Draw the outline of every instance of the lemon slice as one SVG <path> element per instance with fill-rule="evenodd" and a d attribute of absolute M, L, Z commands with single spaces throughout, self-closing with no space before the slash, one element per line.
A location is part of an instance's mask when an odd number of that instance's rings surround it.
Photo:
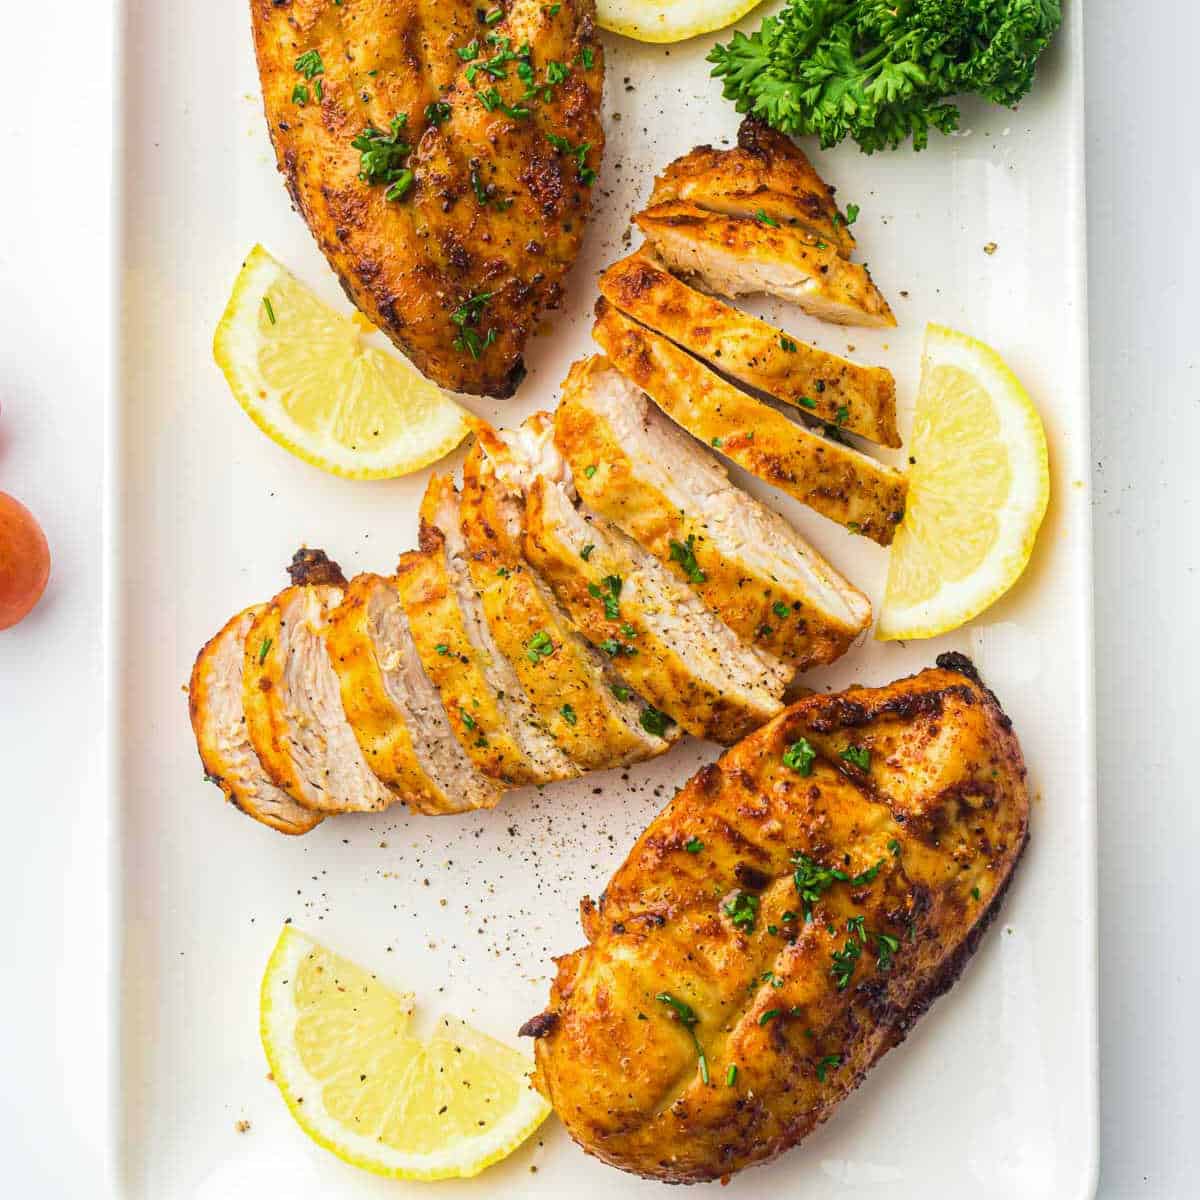
<path fill-rule="evenodd" d="M 214 355 L 240 405 L 270 438 L 310 464 L 348 478 L 369 479 L 405 475 L 441 458 L 455 448 L 470 430 L 470 415 L 440 389 L 396 357 L 363 343 L 363 333 L 373 328 L 360 316 L 345 317 L 327 306 L 263 249 L 256 245 L 244 263 L 214 338 Z"/>
<path fill-rule="evenodd" d="M 998 354 L 984 343 L 940 326 L 927 327 L 913 435 L 910 442 L 911 466 L 906 512 L 892 545 L 884 602 L 875 635 L 881 640 L 928 638 L 956 629 L 991 605 L 1015 582 L 1027 565 L 1049 498 L 1049 473 L 1045 430 L 1031 399 Z"/>
<path fill-rule="evenodd" d="M 763 0 L 597 0 L 597 20 L 601 28 L 642 42 L 673 43 L 721 29 L 733 24 L 760 4 Z"/>
<path fill-rule="evenodd" d="M 271 1071 L 294 1118 L 310 1137 L 345 1161 L 384 1176 L 426 1180 L 473 1176 L 512 1153 L 543 1121 L 551 1108 L 526 1081 L 530 1064 L 520 1054 L 451 1017 L 442 1017 L 428 1041 L 417 1040 L 408 1030 L 414 997 L 389 990 L 368 972 L 335 955 L 292 926 L 285 926 L 267 965 L 260 994 L 261 1035 Z"/>

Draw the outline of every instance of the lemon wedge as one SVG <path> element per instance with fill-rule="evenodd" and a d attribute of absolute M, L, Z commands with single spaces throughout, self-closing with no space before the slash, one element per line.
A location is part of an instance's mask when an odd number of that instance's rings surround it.
<path fill-rule="evenodd" d="M 763 0 L 597 0 L 597 20 L 601 28 L 642 42 L 659 43 L 673 43 L 725 28 L 736 22 L 760 4 Z"/>
<path fill-rule="evenodd" d="M 391 991 L 365 970 L 334 954 L 295 928 L 286 925 L 267 964 L 260 995 L 261 1036 L 273 1077 L 295 1119 L 312 1139 L 352 1165 L 389 1177 L 425 1180 L 473 1176 L 512 1153 L 544 1120 L 551 1108 L 526 1080 L 531 1064 L 520 1054 L 454 1018 L 442 1017 L 428 1041 L 417 1040 L 408 1030 L 414 997 Z"/>
<path fill-rule="evenodd" d="M 956 629 L 994 603 L 1019 577 L 1029 561 L 1050 494 L 1046 437 L 1041 419 L 1030 397 L 997 353 L 982 342 L 938 325 L 927 327 L 910 455 L 915 459 L 910 471 L 906 512 L 892 545 L 884 600 L 875 635 L 882 640 L 929 638 Z"/>
<path fill-rule="evenodd" d="M 363 334 L 373 328 L 360 315 L 346 317 L 326 305 L 260 246 L 255 246 L 244 263 L 214 338 L 214 355 L 240 405 L 273 441 L 312 465 L 348 478 L 369 479 L 404 475 L 436 461 L 454 449 L 470 431 L 470 415 L 440 389 L 396 357 L 364 343 Z"/>

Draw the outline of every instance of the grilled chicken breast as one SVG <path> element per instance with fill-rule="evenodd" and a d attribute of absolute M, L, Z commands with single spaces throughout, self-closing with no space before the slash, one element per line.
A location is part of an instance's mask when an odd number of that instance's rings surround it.
<path fill-rule="evenodd" d="M 502 793 L 495 783 L 478 774 L 451 729 L 437 691 L 425 673 L 412 640 L 400 594 L 392 580 L 365 573 L 351 580 L 342 602 L 331 616 L 325 643 L 339 681 L 345 715 L 371 770 L 413 810 L 430 815 L 456 813 L 495 806 Z"/>
<path fill-rule="evenodd" d="M 246 814 L 280 832 L 292 835 L 304 834 L 321 822 L 321 816 L 299 805 L 271 781 L 255 753 L 248 737 L 243 699 L 243 675 L 246 635 L 267 606 L 259 605 L 237 614 L 203 647 L 194 664 L 189 687 L 189 708 L 192 726 L 207 779 L 217 784 L 230 802 Z"/>
<path fill-rule="evenodd" d="M 711 292 L 729 297 L 767 293 L 795 303 L 812 316 L 841 325 L 894 326 L 896 318 L 865 267 L 844 260 L 833 245 L 795 226 L 764 223 L 757 219 L 714 214 L 689 203 L 669 201 L 644 210 L 633 218 L 666 266 Z"/>
<path fill-rule="evenodd" d="M 836 660 L 871 621 L 869 600 L 845 580 L 777 514 L 731 483 L 719 461 L 666 417 L 635 386 L 603 359 L 594 358 L 574 364 L 555 415 L 556 443 L 570 464 L 579 494 L 588 507 L 614 523 L 694 589 L 700 600 L 744 641 L 803 668 Z"/>
<path fill-rule="evenodd" d="M 522 1030 L 537 1038 L 535 1079 L 574 1138 L 590 1153 L 628 1171 L 674 1183 L 713 1180 L 777 1156 L 818 1127 L 960 973 L 1000 904 L 1028 836 L 1029 801 L 1020 747 L 1001 708 L 960 655 L 943 655 L 937 668 L 882 688 L 809 696 L 699 772 L 643 834 L 596 904 L 584 899 L 581 913 L 588 946 L 560 959 L 548 1009 Z"/>
<path fill-rule="evenodd" d="M 723 379 L 669 341 L 631 321 L 602 299 L 597 304 L 598 318 L 592 334 L 614 365 L 642 389 L 672 419 L 700 441 L 719 448 L 726 457 L 833 520 L 884 545 L 889 545 L 904 511 L 906 488 L 905 476 L 846 445 L 811 432 Z"/>
<path fill-rule="evenodd" d="M 732 741 L 776 713 L 792 672 L 779 659 L 741 644 L 734 633 L 707 610 L 693 592 L 652 556 L 602 518 L 574 506 L 564 486 L 539 476 L 527 496 L 525 555 L 550 585 L 575 624 L 593 644 L 609 655 L 625 682 L 659 710 L 651 729 L 664 714 L 690 734 L 723 742 Z"/>
<path fill-rule="evenodd" d="M 644 726 L 645 702 L 623 683 L 604 654 L 590 645 L 572 624 L 546 584 L 524 560 L 520 549 L 524 493 L 512 489 L 497 476 L 493 458 L 510 458 L 511 450 L 501 439 L 481 434 L 488 440 L 488 453 L 478 442 L 465 463 L 461 510 L 470 570 L 497 648 L 512 666 L 537 715 L 566 755 L 583 771 L 626 765 L 662 754 L 678 736 L 678 729 L 659 730 L 652 719 Z"/>
<path fill-rule="evenodd" d="M 457 391 L 510 396 L 524 374 L 521 353 L 542 312 L 560 303 L 564 276 L 579 250 L 604 141 L 599 115 L 603 75 L 602 49 L 594 34 L 592 0 L 565 0 L 560 4 L 515 0 L 493 7 L 501 18 L 491 23 L 476 0 L 251 0 L 251 14 L 266 114 L 279 166 L 292 198 L 353 302 L 435 382 Z"/>
<path fill-rule="evenodd" d="M 669 273 L 648 251 L 642 250 L 611 266 L 600 279 L 601 294 L 616 308 L 709 363 L 715 369 L 745 385 L 797 407 L 809 415 L 891 448 L 901 446 L 896 424 L 894 376 L 884 368 L 863 366 L 819 349 L 692 288 Z"/>
<path fill-rule="evenodd" d="M 250 742 L 269 778 L 300 804 L 320 813 L 385 810 L 396 798 L 370 770 L 343 710 L 339 683 L 324 642 L 330 616 L 343 599 L 345 582 L 338 567 L 316 551 L 320 558 L 293 568 L 293 578 L 302 581 L 280 592 L 255 620 L 245 639 L 243 698 Z"/>
<path fill-rule="evenodd" d="M 739 129 L 737 147 L 723 150 L 701 145 L 670 164 L 655 182 L 649 206 L 680 200 L 714 212 L 755 219 L 761 214 L 782 226 L 795 226 L 833 245 L 848 258 L 855 248 L 855 240 L 833 197 L 834 190 L 821 179 L 802 150 L 795 143 L 754 116 L 746 116 Z"/>
<path fill-rule="evenodd" d="M 421 549 L 434 557 L 441 579 L 421 597 L 409 591 L 406 606 L 424 665 L 439 688 L 460 740 L 481 769 L 508 783 L 540 783 L 575 777 L 580 772 L 554 740 L 525 693 L 512 662 L 501 653 L 486 617 L 481 596 L 472 579 L 466 542 L 462 530 L 459 499 L 451 478 L 433 476 L 421 506 Z M 427 653 L 432 639 L 434 652 L 431 660 Z"/>

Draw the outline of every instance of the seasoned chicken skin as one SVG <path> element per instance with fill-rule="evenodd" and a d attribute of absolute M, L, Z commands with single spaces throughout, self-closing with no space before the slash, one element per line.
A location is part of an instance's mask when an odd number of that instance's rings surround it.
<path fill-rule="evenodd" d="M 681 201 L 669 201 L 650 208 L 633 218 L 664 263 L 674 271 L 699 283 L 705 290 L 729 297 L 767 293 L 795 303 L 812 316 L 837 324 L 876 327 L 894 326 L 896 322 L 889 306 L 865 267 L 842 258 L 834 246 L 796 226 L 769 224 L 757 219 L 716 214 Z"/>
<path fill-rule="evenodd" d="M 701 145 L 670 164 L 656 179 L 649 206 L 679 200 L 725 215 L 773 220 L 779 225 L 794 225 L 833 245 L 847 258 L 855 248 L 855 240 L 834 200 L 834 190 L 821 179 L 802 150 L 792 140 L 753 116 L 746 116 L 739 129 L 737 147 L 723 150 Z"/>
<path fill-rule="evenodd" d="M 560 303 L 564 276 L 580 248 L 603 144 L 599 115 L 604 59 L 594 32 L 592 0 L 514 0 L 494 7 L 458 0 L 251 0 L 251 14 L 266 114 L 280 170 L 296 205 L 353 302 L 435 382 L 457 391 L 509 396 L 524 375 L 521 354 L 542 313 Z M 483 19 L 492 8 L 502 17 L 493 23 Z"/>
<path fill-rule="evenodd" d="M 728 382 L 666 339 L 622 315 L 602 298 L 598 303 L 593 336 L 615 366 L 649 395 L 664 413 L 703 443 L 718 447 L 723 455 L 752 473 L 796 497 L 819 513 L 883 545 L 889 545 L 904 511 L 907 486 L 905 476 L 848 446 L 814 433 Z"/>
<path fill-rule="evenodd" d="M 668 272 L 647 249 L 643 249 L 611 266 L 600 279 L 601 294 L 615 307 L 741 383 L 795 406 L 800 412 L 894 449 L 901 445 L 896 423 L 894 376 L 884 368 L 861 365 L 822 350 L 692 288 Z"/>
<path fill-rule="evenodd" d="M 622 1169 L 673 1183 L 713 1180 L 779 1155 L 819 1126 L 963 969 L 995 914 L 1026 843 L 1030 807 L 1021 752 L 1008 720 L 962 655 L 942 655 L 938 668 L 881 688 L 807 697 L 699 772 L 649 826 L 596 904 L 585 898 L 580 912 L 588 945 L 560 959 L 547 1010 L 522 1029 L 537 1040 L 535 1081 L 583 1149 Z"/>
<path fill-rule="evenodd" d="M 702 602 L 744 640 L 803 669 L 837 659 L 870 622 L 871 608 L 866 597 L 841 577 L 782 517 L 733 484 L 717 458 L 668 419 L 640 390 L 601 357 L 577 362 L 568 376 L 555 417 L 556 443 L 571 466 L 577 490 L 587 506 L 616 524 L 696 591 Z"/>

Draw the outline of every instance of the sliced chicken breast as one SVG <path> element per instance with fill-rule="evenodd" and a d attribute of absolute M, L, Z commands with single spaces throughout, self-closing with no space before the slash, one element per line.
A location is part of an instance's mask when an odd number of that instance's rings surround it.
<path fill-rule="evenodd" d="M 203 647 L 194 664 L 189 687 L 190 717 L 206 778 L 220 787 L 227 799 L 248 816 L 284 834 L 295 835 L 306 833 L 320 823 L 323 817 L 301 806 L 271 781 L 256 755 L 248 737 L 243 699 L 243 676 L 246 636 L 266 605 L 251 607 L 235 616 Z"/>
<path fill-rule="evenodd" d="M 437 690 L 424 671 L 412 639 L 400 594 L 393 581 L 374 574 L 361 574 L 349 583 L 342 603 L 331 616 L 326 643 L 339 682 L 345 714 L 372 771 L 414 811 L 437 815 L 494 807 L 501 797 L 501 788 L 478 773 L 452 731 Z"/>
<path fill-rule="evenodd" d="M 590 358 L 571 368 L 556 415 L 556 444 L 568 460 L 581 500 L 656 556 L 742 639 L 803 669 L 835 660 L 870 623 L 872 609 L 866 597 L 838 574 L 783 518 L 731 483 L 721 462 L 659 411 L 637 387 L 602 358 Z"/>
<path fill-rule="evenodd" d="M 894 376 L 887 369 L 860 365 L 816 348 L 689 286 L 671 274 L 644 248 L 610 267 L 600 279 L 600 291 L 609 302 L 635 320 L 659 332 L 727 376 L 796 407 L 818 420 L 840 424 L 843 429 L 895 449 L 901 445 L 896 425 Z"/>
<path fill-rule="evenodd" d="M 893 326 L 897 323 L 888 304 L 871 279 L 866 268 L 843 259 L 833 245 L 794 226 L 769 224 L 757 219 L 714 214 L 685 202 L 670 201 L 648 209 L 633 218 L 668 267 L 709 291 L 729 297 L 767 293 L 795 303 L 812 316 L 841 325 Z"/>
<path fill-rule="evenodd" d="M 452 479 L 435 476 L 431 481 L 421 506 L 421 548 L 434 559 L 433 585 L 408 592 L 406 607 L 422 661 L 438 688 L 462 744 L 484 773 L 513 784 L 544 783 L 577 776 L 580 772 L 556 742 L 525 693 L 515 669 L 497 645 L 485 615 L 483 601 L 471 577 L 468 551 L 461 524 L 459 501 Z"/>
<path fill-rule="evenodd" d="M 573 621 L 592 643 L 608 655 L 627 682 L 659 711 L 693 735 L 728 743 L 762 723 L 781 709 L 780 699 L 792 675 L 791 669 L 774 657 L 743 645 L 733 632 L 707 610 L 694 593 L 657 560 L 602 517 L 574 505 L 565 486 L 539 476 L 527 496 L 525 556 L 549 582 Z"/>
<path fill-rule="evenodd" d="M 647 394 L 674 421 L 704 444 L 718 447 L 727 458 L 856 533 L 888 546 L 905 509 L 906 477 L 849 447 L 811 432 L 723 379 L 666 339 L 628 319 L 601 298 L 593 336 L 615 366 Z"/>
<path fill-rule="evenodd" d="M 330 615 L 342 601 L 344 588 L 334 583 L 301 583 L 281 591 L 256 619 L 248 632 L 245 645 L 243 698 L 250 741 L 271 780 L 304 807 L 323 813 L 383 810 L 398 798 L 371 772 L 343 710 L 339 684 L 324 641 Z M 294 572 L 293 578 L 306 578 L 303 572 Z"/>
<path fill-rule="evenodd" d="M 754 218 L 761 214 L 781 225 L 795 225 L 834 245 L 843 256 L 850 257 L 856 242 L 834 200 L 834 190 L 821 179 L 802 150 L 793 141 L 754 116 L 746 116 L 738 130 L 738 147 L 724 150 L 702 145 L 671 163 L 656 179 L 649 206 L 680 200 L 708 210 L 730 215 Z"/>
<path fill-rule="evenodd" d="M 662 754 L 679 734 L 676 727 L 662 731 L 646 713 L 646 704 L 613 672 L 605 656 L 591 646 L 571 623 L 546 584 L 523 558 L 520 547 L 523 495 L 498 480 L 491 455 L 508 457 L 508 447 L 492 436 L 488 454 L 478 442 L 465 463 L 461 513 L 471 575 L 496 646 L 512 667 L 539 720 L 571 760 L 583 771 L 630 764 Z"/>

